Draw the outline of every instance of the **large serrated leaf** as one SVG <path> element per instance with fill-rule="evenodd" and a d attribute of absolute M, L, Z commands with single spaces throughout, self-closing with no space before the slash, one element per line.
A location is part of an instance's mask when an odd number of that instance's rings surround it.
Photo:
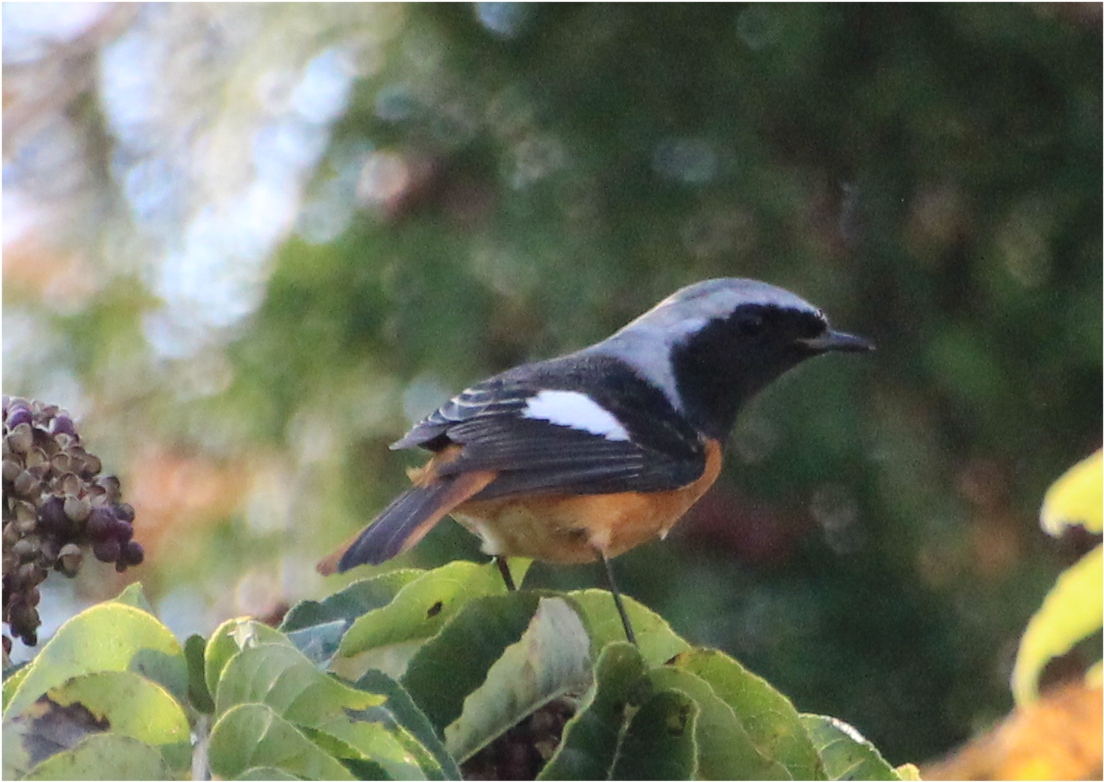
<path fill-rule="evenodd" d="M 387 702 L 385 696 L 354 687 L 321 672 L 298 650 L 282 644 L 262 644 L 242 650 L 230 660 L 223 670 L 216 695 L 216 713 L 222 713 L 237 704 L 247 702 L 264 703 L 311 738 L 315 730 L 348 746 L 351 760 L 381 768 L 387 776 L 406 779 L 442 776 L 431 754 L 380 708 Z"/>
<path fill-rule="evenodd" d="M 660 665 L 675 655 L 690 650 L 690 645 L 676 634 L 665 620 L 657 614 L 630 597 L 623 596 L 623 600 L 638 641 L 641 654 L 649 666 Z M 596 657 L 608 643 L 626 640 L 624 629 L 611 593 L 605 590 L 589 589 L 569 592 L 568 596 L 582 611 L 582 618 L 591 639 L 592 657 Z"/>
<path fill-rule="evenodd" d="M 250 703 L 237 705 L 221 716 L 212 728 L 208 750 L 209 763 L 213 773 L 224 778 L 235 777 L 251 768 L 259 766 L 273 767 L 303 779 L 354 779 L 348 768 L 320 748 L 293 725 L 264 704 Z"/>
<path fill-rule="evenodd" d="M 471 601 L 487 595 L 502 594 L 505 590 L 500 574 L 493 566 L 464 561 L 456 561 L 421 575 L 401 588 L 387 605 L 366 613 L 355 620 L 342 639 L 339 649 L 339 658 L 349 658 L 391 647 L 422 641 L 435 635 L 445 622 Z M 358 678 L 364 671 L 358 671 L 356 676 L 346 678 Z"/>
<path fill-rule="evenodd" d="M 766 758 L 782 764 L 794 779 L 824 779 L 824 771 L 819 756 L 808 737 L 797 712 L 790 701 L 761 678 L 748 671 L 734 659 L 717 650 L 700 649 L 681 654 L 673 662 L 673 666 L 690 671 L 706 681 L 717 695 L 732 707 L 758 751 Z"/>
<path fill-rule="evenodd" d="M 132 671 L 160 684 L 179 700 L 186 698 L 188 683 L 187 667 L 180 644 L 169 630 L 147 613 L 132 606 L 116 602 L 108 602 L 87 609 L 63 624 L 32 662 L 4 709 L 4 718 L 19 714 L 41 695 L 74 677 L 104 671 Z"/>
<path fill-rule="evenodd" d="M 339 620 L 345 623 L 346 629 L 357 619 L 364 614 L 387 605 L 405 585 L 425 574 L 425 569 L 401 569 L 384 573 L 352 583 L 321 601 L 307 600 L 299 603 L 288 612 L 278 629 L 285 633 L 289 633 Z"/>
<path fill-rule="evenodd" d="M 411 738 L 427 751 L 433 759 L 433 767 L 422 761 L 422 767 L 429 778 L 460 779 L 462 774 L 454 759 L 448 752 L 433 726 L 425 715 L 417 706 L 406 690 L 396 681 L 380 671 L 370 670 L 356 683 L 357 688 L 386 696 L 387 701 L 382 708 L 386 710 L 387 715 L 408 732 Z"/>
<path fill-rule="evenodd" d="M 48 693 L 48 699 L 64 708 L 78 703 L 99 721 L 106 722 L 105 729 L 117 734 L 134 738 L 159 750 L 169 767 L 179 771 L 188 767 L 191 757 L 189 721 L 181 705 L 161 686 L 135 673 L 127 671 L 108 671 L 74 678 Z"/>
<path fill-rule="evenodd" d="M 719 697 L 705 680 L 685 669 L 671 666 L 662 666 L 649 671 L 648 678 L 657 690 L 668 689 L 681 691 L 693 699 L 700 711 L 695 730 L 698 753 L 697 776 L 701 779 L 790 779 L 789 773 L 783 765 L 761 755 L 732 707 Z"/>
<path fill-rule="evenodd" d="M 451 755 L 462 762 L 525 717 L 555 698 L 570 693 L 583 694 L 591 683 L 590 640 L 576 611 L 563 598 L 541 598 L 527 628 L 518 642 L 509 646 L 490 668 L 483 684 L 465 699 L 461 715 L 444 729 L 445 743 Z"/>
<path fill-rule="evenodd" d="M 647 700 L 633 716 L 622 739 L 621 746 L 609 778 L 627 780 L 670 780 L 695 778 L 697 768 L 697 750 L 694 732 L 700 709 L 688 695 L 674 690 L 666 690 L 657 693 Z"/>
<path fill-rule="evenodd" d="M 594 668 L 594 681 L 578 711 L 565 726 L 560 745 L 537 778 L 544 780 L 585 780 L 609 778 L 619 753 L 623 733 L 631 717 L 633 696 L 639 691 L 647 668 L 637 648 L 624 641 L 611 643 L 602 649 Z"/>
<path fill-rule="evenodd" d="M 322 750 L 339 761 L 358 779 L 425 779 L 417 775 L 409 776 L 402 774 L 396 776 L 389 773 L 383 765 L 352 744 L 339 737 L 316 728 L 299 726 L 301 731 Z"/>
<path fill-rule="evenodd" d="M 445 727 L 461 716 L 465 699 L 483 683 L 491 667 L 511 645 L 517 642 L 529 625 L 540 598 L 536 592 L 514 592 L 509 594 L 484 597 L 470 603 L 435 636 L 423 644 L 411 660 L 401 682 L 441 736 Z"/>
<path fill-rule="evenodd" d="M 362 709 L 384 703 L 384 698 L 344 684 L 337 679 L 320 672 L 303 654 L 293 647 L 278 643 L 265 643 L 245 648 L 233 656 L 223 668 L 215 698 L 215 713 L 220 715 L 237 704 L 252 702 L 265 703 L 283 717 L 297 724 L 318 725 L 328 716 L 345 708 Z"/>
<path fill-rule="evenodd" d="M 110 733 L 101 733 L 88 736 L 71 750 L 56 754 L 36 766 L 23 778 L 30 780 L 165 780 L 174 778 L 158 750 L 134 738 Z"/>
<path fill-rule="evenodd" d="M 852 727 L 838 719 L 818 715 L 802 714 L 801 721 L 820 756 L 829 780 L 900 780 L 901 776 L 884 759 L 871 743 Z"/>
<path fill-rule="evenodd" d="M 217 691 L 219 678 L 230 659 L 244 648 L 264 643 L 274 643 L 292 646 L 290 640 L 282 633 L 257 621 L 246 618 L 237 618 L 226 621 L 217 628 L 207 643 L 204 655 L 204 676 L 208 692 L 213 696 Z"/>

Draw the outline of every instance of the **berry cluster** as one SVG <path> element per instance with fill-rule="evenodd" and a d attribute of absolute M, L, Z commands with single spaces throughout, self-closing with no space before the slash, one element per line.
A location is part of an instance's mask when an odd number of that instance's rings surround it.
<path fill-rule="evenodd" d="M 142 547 L 133 540 L 133 507 L 121 501 L 120 484 L 115 476 L 100 476 L 101 460 L 83 448 L 70 416 L 56 406 L 4 396 L 2 452 L 3 512 L 3 620 L 26 645 L 37 644 L 39 587 L 52 568 L 72 578 L 81 568 L 82 546 L 90 544 L 94 555 L 101 561 L 114 563 L 119 572 L 144 560 Z M 5 652 L 9 651 L 10 640 L 4 636 Z"/>

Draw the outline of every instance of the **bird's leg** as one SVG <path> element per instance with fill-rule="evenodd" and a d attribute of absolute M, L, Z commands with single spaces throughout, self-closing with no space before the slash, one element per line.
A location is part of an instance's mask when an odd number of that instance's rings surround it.
<path fill-rule="evenodd" d="M 511 592 L 518 590 L 510 572 L 506 558 L 495 554 L 494 559 L 504 581 L 507 590 Z"/>
<path fill-rule="evenodd" d="M 639 646 L 632 627 L 615 580 L 611 562 L 601 551 L 597 551 L 598 555 L 605 567 L 607 578 L 612 595 L 623 625 L 627 639 L 635 646 Z"/>

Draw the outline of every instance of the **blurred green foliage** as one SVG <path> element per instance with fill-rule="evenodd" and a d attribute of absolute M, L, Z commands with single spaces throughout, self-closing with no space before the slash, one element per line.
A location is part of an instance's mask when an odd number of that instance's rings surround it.
<path fill-rule="evenodd" d="M 895 763 L 933 757 L 1010 707 L 1007 683 L 1017 636 L 1056 572 L 1079 552 L 1046 541 L 1033 522 L 1043 490 L 1063 467 L 1099 445 L 1101 428 L 1101 39 L 1098 8 L 1012 5 L 455 5 L 404 5 L 384 21 L 365 10 L 249 10 L 259 44 L 235 42 L 233 10 L 205 22 L 237 45 L 233 79 L 254 84 L 288 39 L 287 69 L 301 54 L 371 39 L 376 63 L 356 81 L 266 277 L 256 310 L 196 357 L 148 359 L 141 323 L 157 302 L 146 274 L 122 273 L 77 311 L 47 311 L 69 346 L 55 360 L 72 366 L 91 402 L 84 412 L 124 454 L 150 438 L 226 459 L 283 453 L 283 477 L 261 492 L 261 505 L 194 533 L 181 554 L 148 565 L 166 595 L 179 583 L 203 583 L 212 602 L 246 569 L 279 570 L 288 599 L 335 590 L 312 577 L 311 563 L 372 517 L 403 484 L 411 458 L 385 450 L 407 425 L 471 382 L 524 360 L 550 356 L 598 340 L 684 283 L 715 276 L 753 276 L 794 290 L 822 307 L 839 327 L 874 339 L 875 355 L 817 361 L 773 386 L 743 412 L 718 486 L 664 544 L 646 545 L 615 562 L 624 590 L 660 613 L 690 642 L 723 648 L 790 697 L 801 711 L 834 714 L 855 725 Z M 454 524 L 443 524 L 400 564 L 434 565 L 477 554 L 476 542 Z M 565 588 L 597 584 L 593 569 L 537 565 L 526 583 Z M 152 37 L 171 35 L 173 12 L 145 10 L 132 24 Z M 7 392 L 33 393 L 36 375 L 28 369 Z M 224 83 L 215 113 L 237 110 Z M 106 175 L 98 186 L 116 194 L 126 188 Z M 230 146 L 227 158 L 250 160 L 250 150 Z"/>

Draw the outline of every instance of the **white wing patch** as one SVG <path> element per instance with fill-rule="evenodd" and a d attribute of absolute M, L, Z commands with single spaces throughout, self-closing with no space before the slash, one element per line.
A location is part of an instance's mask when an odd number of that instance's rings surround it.
<path fill-rule="evenodd" d="M 545 389 L 531 397 L 522 412 L 523 417 L 548 421 L 553 424 L 587 432 L 614 441 L 630 441 L 629 434 L 616 417 L 585 394 L 576 391 L 550 390 Z"/>

